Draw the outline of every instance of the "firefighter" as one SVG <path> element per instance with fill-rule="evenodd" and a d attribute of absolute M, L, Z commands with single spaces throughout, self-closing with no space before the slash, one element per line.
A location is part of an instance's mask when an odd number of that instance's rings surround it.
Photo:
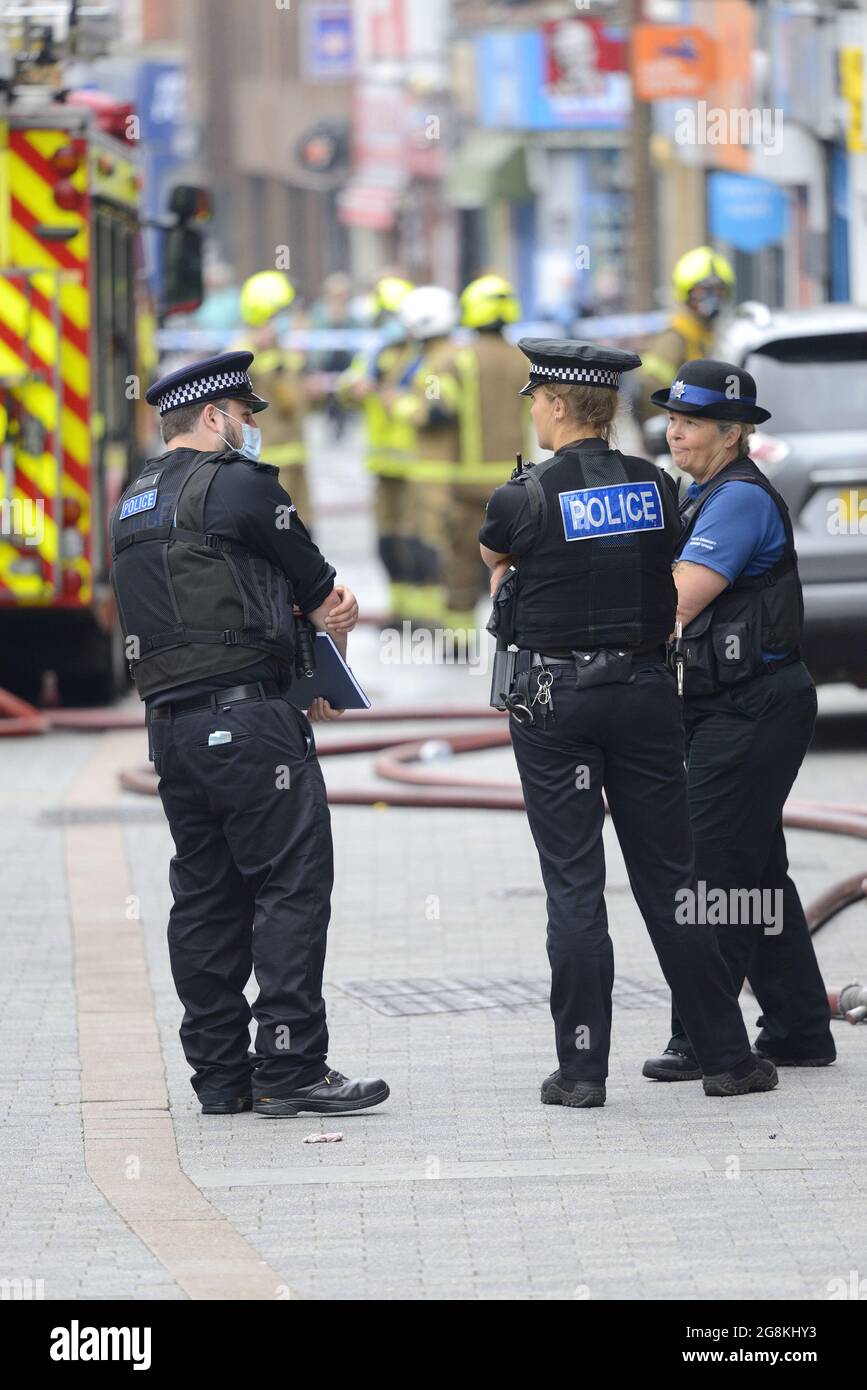
<path fill-rule="evenodd" d="M 733 294 L 735 282 L 734 271 L 728 260 L 709 246 L 701 246 L 686 253 L 675 263 L 672 276 L 673 292 L 679 306 L 672 315 L 666 328 L 652 340 L 642 354 L 639 413 L 641 422 L 656 418 L 658 411 L 651 398 L 653 392 L 669 386 L 681 362 L 712 356 L 716 321 L 725 303 Z"/>
<path fill-rule="evenodd" d="M 236 352 L 193 363 L 149 387 L 145 399 L 158 408 L 165 449 L 125 491 L 111 517 L 112 580 L 136 686 L 146 705 L 151 752 L 175 848 L 170 874 L 173 898 L 168 935 L 172 976 L 185 1010 L 180 1036 L 204 1114 L 233 1114 L 248 1110 L 272 1117 L 360 1110 L 384 1101 L 390 1091 L 382 1080 L 350 1080 L 327 1066 L 328 1034 L 322 984 L 333 869 L 330 818 L 311 722 L 338 715 L 323 699 L 313 700 L 306 715 L 286 698 L 295 652 L 294 605 L 345 652 L 346 634 L 357 620 L 357 604 L 311 539 L 271 466 L 258 462 L 262 436 L 254 423 L 268 405 L 252 388 L 250 353 Z M 243 993 L 252 969 L 260 992 L 251 1007 Z M 254 1053 L 249 1053 L 251 1012 L 257 1024 Z"/>
<path fill-rule="evenodd" d="M 475 333 L 470 344 L 456 347 L 449 367 L 454 383 L 460 444 L 459 459 L 451 487 L 445 577 L 448 627 L 459 631 L 473 628 L 475 603 L 487 587 L 487 575 L 478 555 L 478 531 L 490 493 L 511 476 L 516 449 L 525 450 L 529 427 L 529 408 L 520 393 L 527 375 L 523 354 L 503 336 L 504 327 L 521 319 L 520 305 L 514 287 L 498 274 L 486 274 L 467 284 L 460 298 L 461 324 Z"/>
<path fill-rule="evenodd" d="M 415 430 L 414 454 L 405 495 L 408 518 L 410 577 L 405 596 L 410 618 L 421 625 L 440 625 L 445 616 L 444 563 L 448 542 L 450 487 L 461 446 L 458 418 L 458 394 L 452 370 L 454 348 L 450 339 L 460 315 L 456 296 L 445 288 L 429 285 L 414 289 L 400 304 L 399 318 L 408 336 L 420 347 L 420 357 L 414 370 L 397 395 L 393 405 L 394 420 Z"/>
<path fill-rule="evenodd" d="M 289 495 L 309 531 L 312 526 L 312 510 L 307 476 L 304 434 L 305 396 L 301 371 L 304 361 L 299 353 L 281 348 L 275 321 L 277 315 L 285 311 L 295 299 L 295 290 L 287 275 L 280 270 L 257 272 L 246 280 L 240 293 L 240 310 L 243 321 L 251 330 L 245 342 L 235 345 L 256 353 L 251 374 L 255 391 L 269 400 L 270 412 L 263 422 L 263 450 L 270 464 L 277 467 L 280 484 Z"/>
<path fill-rule="evenodd" d="M 375 516 L 378 538 L 378 553 L 389 579 L 389 623 L 410 617 L 407 587 L 411 580 L 411 534 L 406 500 L 408 472 L 411 464 L 414 439 L 412 425 L 394 417 L 392 406 L 404 380 L 409 380 L 420 355 L 419 346 L 408 339 L 397 315 L 402 302 L 415 286 L 400 276 L 388 275 L 378 280 L 374 292 L 374 322 L 387 339 L 374 353 L 360 352 L 340 379 L 337 395 L 346 409 L 360 407 L 364 418 L 366 466 L 375 477 Z"/>

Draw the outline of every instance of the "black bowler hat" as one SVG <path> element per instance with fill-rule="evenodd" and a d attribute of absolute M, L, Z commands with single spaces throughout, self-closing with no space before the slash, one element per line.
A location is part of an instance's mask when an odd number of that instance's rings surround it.
<path fill-rule="evenodd" d="M 770 412 L 756 404 L 757 389 L 755 380 L 751 374 L 731 363 L 712 359 L 694 359 L 683 364 L 670 388 L 664 388 L 653 393 L 651 399 L 654 404 L 665 409 L 698 417 L 758 424 L 771 418 Z"/>
<path fill-rule="evenodd" d="M 593 343 L 565 339 L 523 338 L 516 344 L 530 361 L 529 381 L 519 394 L 532 395 L 534 387 L 545 384 L 591 385 L 618 390 L 621 373 L 641 366 L 641 358 L 634 353 L 599 346 Z"/>
<path fill-rule="evenodd" d="M 254 355 L 248 351 L 235 351 L 204 359 L 170 373 L 149 387 L 145 397 L 148 404 L 156 406 L 161 416 L 179 407 L 222 399 L 236 399 L 247 403 L 255 413 L 267 408 L 268 402 L 254 392 L 248 370 Z"/>

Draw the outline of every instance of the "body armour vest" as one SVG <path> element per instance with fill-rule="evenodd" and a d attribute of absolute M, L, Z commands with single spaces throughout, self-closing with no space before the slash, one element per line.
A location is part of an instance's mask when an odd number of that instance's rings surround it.
<path fill-rule="evenodd" d="M 203 522 L 208 490 L 220 468 L 241 459 L 236 452 L 216 454 L 177 450 L 146 465 L 145 472 L 126 489 L 112 515 L 110 527 L 112 563 L 111 576 L 132 675 L 141 698 L 189 681 L 233 671 L 257 661 L 265 652 L 291 665 L 294 649 L 293 597 L 288 577 L 265 558 L 233 540 L 207 533 Z"/>
<path fill-rule="evenodd" d="M 664 643 L 675 626 L 676 592 L 671 569 L 680 527 L 675 498 L 655 464 L 614 451 L 581 449 L 570 444 L 524 475 L 536 516 L 536 544 L 517 560 L 514 641 L 520 647 L 538 650 L 641 646 L 653 642 Z"/>
<path fill-rule="evenodd" d="M 766 654 L 799 655 L 803 624 L 803 600 L 791 522 L 785 502 L 750 458 L 737 458 L 720 471 L 699 497 L 686 500 L 680 510 L 684 528 L 678 548 L 686 545 L 705 504 L 726 481 L 748 482 L 762 489 L 776 503 L 785 531 L 785 549 L 777 562 L 758 576 L 739 577 L 701 612 L 684 631 L 686 664 L 684 690 L 687 697 L 714 693 L 768 669 Z"/>

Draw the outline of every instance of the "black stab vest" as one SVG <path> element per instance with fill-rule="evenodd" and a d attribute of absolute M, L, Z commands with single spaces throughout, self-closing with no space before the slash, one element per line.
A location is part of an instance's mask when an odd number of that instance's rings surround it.
<path fill-rule="evenodd" d="M 521 475 L 537 497 L 536 543 L 517 563 L 514 643 L 520 647 L 543 651 L 608 647 L 635 647 L 666 640 L 674 626 L 676 594 L 671 568 L 680 527 L 676 504 L 656 466 L 645 459 L 622 455 L 619 451 L 583 449 L 577 444 L 565 446 L 549 459 Z M 610 534 L 566 538 L 574 525 L 570 494 L 588 491 L 582 503 Z M 641 497 L 651 501 L 654 520 L 660 523 L 651 529 L 631 529 L 641 514 Z"/>
<path fill-rule="evenodd" d="M 714 693 L 770 669 L 762 653 L 798 658 L 803 628 L 803 601 L 791 520 L 784 500 L 752 460 L 741 456 L 723 468 L 698 498 L 687 498 L 681 506 L 682 534 L 678 549 L 687 543 L 705 504 L 725 482 L 742 481 L 757 486 L 771 498 L 777 507 L 785 530 L 785 548 L 779 560 L 765 572 L 753 577 L 740 576 L 684 629 L 686 663 L 684 689 L 687 697 Z"/>
<path fill-rule="evenodd" d="M 265 558 L 240 543 L 205 532 L 204 516 L 208 490 L 219 469 L 241 459 L 237 452 L 195 453 L 180 450 L 148 463 L 140 477 L 128 486 L 113 512 L 110 524 L 111 576 L 132 675 L 141 698 L 190 681 L 231 672 L 271 654 L 289 666 L 294 654 L 293 595 L 288 577 Z"/>

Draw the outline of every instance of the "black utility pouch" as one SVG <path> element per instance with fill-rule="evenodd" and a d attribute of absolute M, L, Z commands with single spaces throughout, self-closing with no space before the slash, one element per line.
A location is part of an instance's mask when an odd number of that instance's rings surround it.
<path fill-rule="evenodd" d="M 509 695 L 514 685 L 517 657 L 517 651 L 508 647 L 502 639 L 498 639 L 497 649 L 494 654 L 490 698 L 491 707 L 501 711 L 506 711 L 505 697 Z"/>
<path fill-rule="evenodd" d="M 752 676 L 759 669 L 760 657 L 756 651 L 755 635 L 749 621 L 735 620 L 711 625 L 711 639 L 718 682 L 725 687 Z"/>
<path fill-rule="evenodd" d="M 578 690 L 606 684 L 624 684 L 634 682 L 635 678 L 632 666 L 632 652 L 615 649 L 596 649 L 591 651 L 573 649 L 572 654 L 576 665 L 575 686 Z"/>
<path fill-rule="evenodd" d="M 486 630 L 507 644 L 515 641 L 517 601 L 517 570 L 514 566 L 506 572 L 501 580 L 493 597 L 493 610 L 487 625 Z"/>
<path fill-rule="evenodd" d="M 713 649 L 709 631 L 713 612 L 712 606 L 708 606 L 688 625 L 683 634 L 683 648 L 685 661 L 684 692 L 687 699 L 699 697 L 714 693 L 718 688 L 713 657 Z"/>

